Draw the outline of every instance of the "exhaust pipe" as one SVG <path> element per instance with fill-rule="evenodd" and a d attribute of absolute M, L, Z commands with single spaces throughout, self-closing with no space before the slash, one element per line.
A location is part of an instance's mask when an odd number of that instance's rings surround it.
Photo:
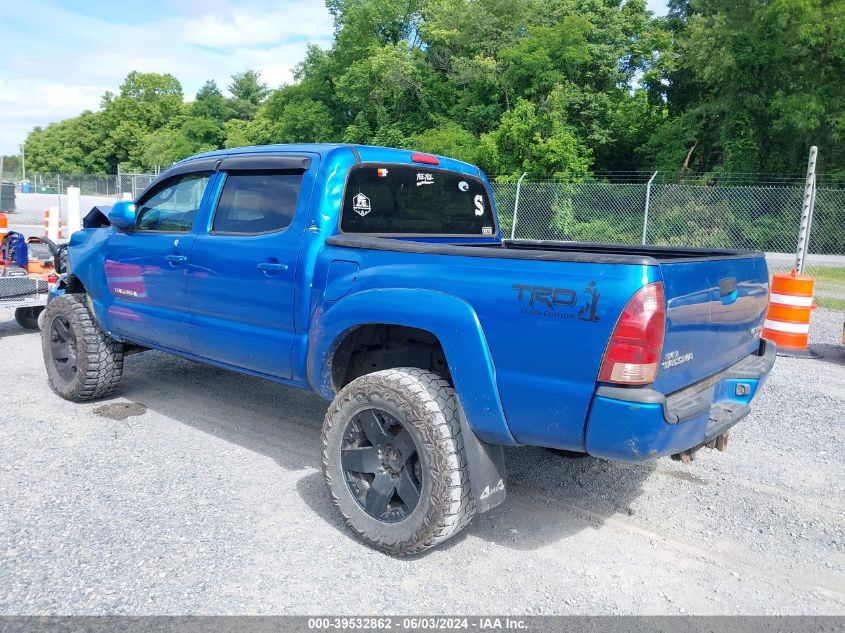
<path fill-rule="evenodd" d="M 727 448 L 729 436 L 728 431 L 710 441 L 676 454 L 671 455 L 672 460 L 676 461 L 680 461 L 685 464 L 689 464 L 693 461 L 695 453 L 702 448 L 715 449 L 723 453 Z"/>

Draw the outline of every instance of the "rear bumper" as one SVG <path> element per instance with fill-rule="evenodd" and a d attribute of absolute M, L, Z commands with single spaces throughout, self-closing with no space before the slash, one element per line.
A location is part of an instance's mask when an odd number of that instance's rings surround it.
<path fill-rule="evenodd" d="M 762 340 L 758 352 L 743 359 L 731 367 L 686 389 L 667 396 L 651 389 L 600 386 L 594 397 L 586 429 L 586 452 L 594 456 L 620 461 L 639 462 L 667 455 L 676 454 L 696 447 L 720 436 L 742 419 L 750 412 L 750 404 L 773 367 L 776 355 L 776 345 L 770 341 Z"/>

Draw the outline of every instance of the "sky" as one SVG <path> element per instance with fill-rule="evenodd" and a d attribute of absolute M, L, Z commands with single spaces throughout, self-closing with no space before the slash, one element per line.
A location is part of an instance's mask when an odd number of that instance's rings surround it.
<path fill-rule="evenodd" d="M 108 89 L 116 93 L 125 76 L 132 70 L 173 74 L 179 80 L 188 101 L 206 81 L 213 78 L 224 92 L 232 74 L 250 68 L 260 71 L 265 82 L 272 87 L 293 81 L 292 71 L 304 55 L 308 43 L 329 47 L 334 26 L 322 0 L 145 0 L 141 2 L 115 2 L 111 0 L 32 0 L 0 2 L 0 154 L 17 154 L 30 129 L 76 115 L 86 109 L 97 110 L 102 96 Z M 665 0 L 648 0 L 649 9 L 662 16 L 666 12 Z"/>

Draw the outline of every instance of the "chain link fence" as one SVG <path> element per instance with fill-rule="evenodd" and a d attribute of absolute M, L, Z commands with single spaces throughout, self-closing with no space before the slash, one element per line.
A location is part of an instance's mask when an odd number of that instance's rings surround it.
<path fill-rule="evenodd" d="M 134 198 L 151 182 L 156 178 L 158 174 L 124 173 L 117 175 L 67 174 L 36 174 L 28 174 L 26 179 L 10 177 L 2 179 L 14 183 L 19 193 L 35 193 L 65 195 L 68 187 L 78 187 L 81 191 L 81 195 L 120 198 L 124 193 L 128 193 Z"/>
<path fill-rule="evenodd" d="M 555 182 L 497 182 L 492 184 L 500 216 L 503 235 L 524 239 L 686 246 L 713 248 L 759 249 L 765 252 L 771 272 L 790 271 L 795 263 L 804 187 L 796 178 L 768 184 L 694 184 L 592 181 L 578 184 Z M 817 189 L 805 272 L 817 277 L 819 295 L 834 299 L 827 304 L 845 310 L 845 188 L 821 187 Z"/>
<path fill-rule="evenodd" d="M 733 174 L 714 178 L 691 178 L 678 184 L 662 174 L 597 174 L 598 179 L 577 184 L 550 181 L 492 182 L 504 236 L 524 239 L 688 246 L 696 247 L 757 249 L 765 252 L 771 272 L 788 271 L 794 266 L 804 188 L 803 178 Z M 816 277 L 819 296 L 835 299 L 840 309 L 845 309 L 845 181 L 829 179 L 817 188 L 805 272 Z M 117 175 L 31 174 L 26 182 L 15 181 L 18 192 L 66 194 L 68 186 L 79 187 L 82 195 L 120 198 L 125 193 L 134 198 L 156 178 L 157 174 L 123 173 Z"/>

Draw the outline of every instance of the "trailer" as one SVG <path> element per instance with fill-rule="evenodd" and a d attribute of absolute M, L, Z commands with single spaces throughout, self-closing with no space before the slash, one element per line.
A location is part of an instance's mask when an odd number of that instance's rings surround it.
<path fill-rule="evenodd" d="M 25 273 L 23 274 L 7 274 L 0 276 L 0 308 L 7 310 L 14 310 L 14 317 L 18 324 L 27 329 L 38 329 L 38 317 L 46 305 L 50 282 L 46 279 L 40 279 Z"/>
<path fill-rule="evenodd" d="M 27 239 L 18 233 L 8 230 L 4 217 L 0 217 L 0 308 L 14 311 L 14 317 L 19 325 L 27 329 L 37 329 L 39 316 L 46 305 L 49 288 L 59 280 L 56 274 L 56 264 L 59 247 L 51 241 L 45 238 L 32 237 Z"/>

